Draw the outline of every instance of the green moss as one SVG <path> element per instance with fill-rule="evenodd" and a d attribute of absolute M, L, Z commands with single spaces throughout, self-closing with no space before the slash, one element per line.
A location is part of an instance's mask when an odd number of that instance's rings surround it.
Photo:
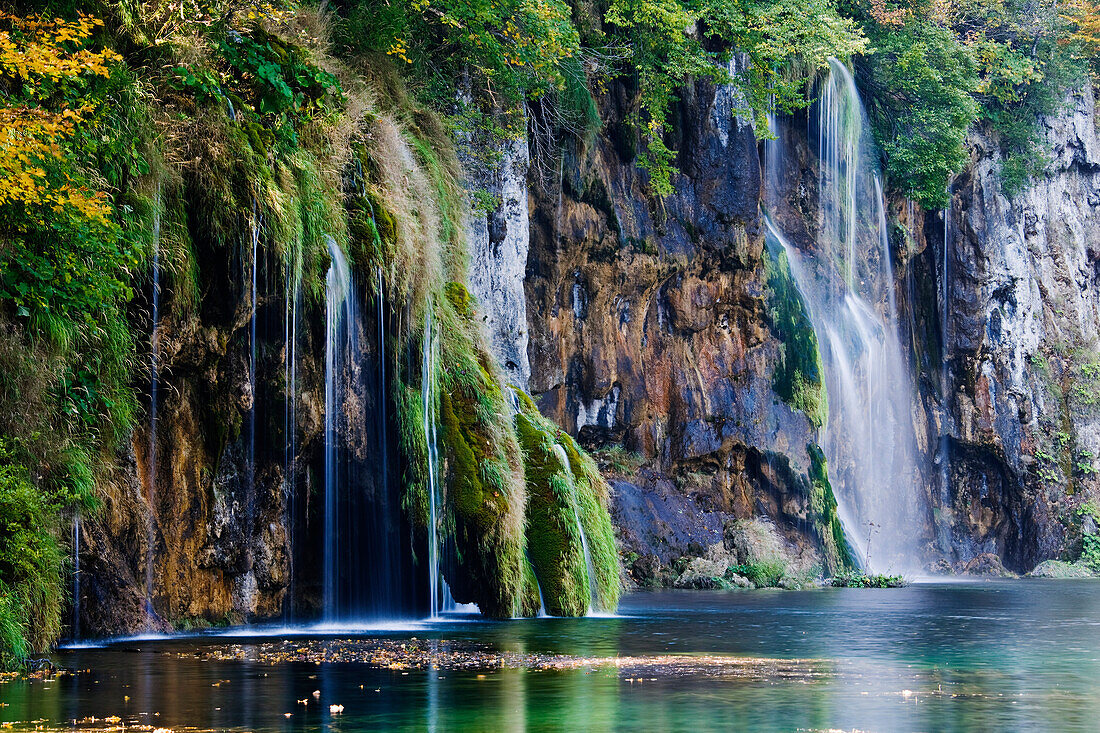
<path fill-rule="evenodd" d="M 483 612 L 493 616 L 513 616 L 523 605 L 523 498 L 522 467 L 519 448 L 509 422 L 503 393 L 478 335 L 476 322 L 457 311 L 449 298 L 435 298 L 435 315 L 440 343 L 438 384 L 441 449 L 446 459 L 446 509 L 454 525 L 453 543 L 460 560 L 452 587 L 457 597 L 474 598 Z"/>
<path fill-rule="evenodd" d="M 444 293 L 458 314 L 468 319 L 473 317 L 475 306 L 475 300 L 466 287 L 462 283 L 451 281 L 444 286 Z"/>
<path fill-rule="evenodd" d="M 833 575 L 856 567 L 849 544 L 846 537 L 837 512 L 837 503 L 828 478 L 826 459 L 820 447 L 815 444 L 809 444 L 806 449 L 810 459 L 811 504 L 816 529 L 823 547 L 828 572 Z"/>
<path fill-rule="evenodd" d="M 596 585 L 600 609 L 613 610 L 617 608 L 622 586 L 619 557 L 608 507 L 610 489 L 593 459 L 580 448 L 571 436 L 563 432 L 561 442 L 569 459 L 579 504 L 579 512 L 584 528 L 596 574 Z"/>
<path fill-rule="evenodd" d="M 517 432 L 523 449 L 527 491 L 526 532 L 528 553 L 540 584 L 547 611 L 554 615 L 581 615 L 587 611 L 591 601 L 591 588 L 595 586 L 598 608 L 612 610 L 617 607 L 621 584 L 617 550 L 607 507 L 608 488 L 592 459 L 579 448 L 573 439 L 540 414 L 528 396 L 520 393 L 520 410 L 515 419 Z M 590 581 L 584 556 L 578 519 L 587 540 L 595 578 Z M 561 446 L 565 459 L 564 465 L 556 448 Z"/>
<path fill-rule="evenodd" d="M 415 526 L 427 530 L 430 512 L 428 490 L 428 448 L 422 425 L 422 404 L 420 388 L 406 383 L 407 376 L 401 373 L 393 381 L 393 402 L 396 413 L 395 422 L 398 427 L 398 441 L 400 452 L 404 459 L 402 463 L 403 507 Z"/>
<path fill-rule="evenodd" d="M 783 350 L 782 357 L 773 374 L 773 389 L 782 400 L 794 408 L 803 411 L 814 426 L 820 428 L 826 420 L 828 411 L 827 394 L 823 379 L 823 370 L 818 342 L 804 302 L 793 279 L 785 252 L 780 244 L 771 240 L 769 235 L 768 248 L 769 257 L 764 259 L 768 285 L 767 305 L 772 324 L 782 344 Z"/>
<path fill-rule="evenodd" d="M 524 464 L 527 489 L 527 503 L 525 512 L 527 549 L 548 613 L 559 616 L 579 616 L 586 614 L 590 601 L 590 592 L 579 532 L 573 511 L 573 494 L 565 474 L 565 468 L 554 452 L 552 439 L 535 418 L 522 412 L 516 418 L 516 428 L 524 455 Z"/>
<path fill-rule="evenodd" d="M 516 615 L 527 617 L 537 616 L 543 608 L 538 580 L 529 556 L 526 552 L 523 564 L 523 591 L 520 606 Z"/>

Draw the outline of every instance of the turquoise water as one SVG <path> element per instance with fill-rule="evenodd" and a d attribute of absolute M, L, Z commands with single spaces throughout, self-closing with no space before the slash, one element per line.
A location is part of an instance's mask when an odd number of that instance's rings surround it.
<path fill-rule="evenodd" d="M 643 661 L 629 670 L 598 662 L 568 669 L 387 669 L 363 663 L 212 661 L 204 656 L 250 656 L 273 637 L 216 636 L 119 641 L 97 648 L 58 651 L 54 663 L 80 673 L 46 680 L 16 680 L 0 685 L 0 720 L 22 727 L 65 727 L 70 721 L 117 716 L 126 723 L 178 729 L 284 731 L 324 728 L 331 730 L 792 730 L 845 729 L 902 731 L 1096 730 L 1100 725 L 1100 581 L 1020 580 L 918 585 L 891 590 L 825 589 L 807 591 L 639 592 L 625 596 L 619 617 L 488 622 L 466 618 L 360 635 L 368 638 L 442 640 L 484 651 L 575 655 L 591 658 L 639 657 Z M 657 655 L 726 655 L 802 660 L 791 666 L 813 671 L 806 675 L 731 675 L 703 664 L 691 670 L 646 662 Z M 290 647 L 312 643 L 319 634 L 299 634 Z M 328 704 L 343 704 L 343 714 L 330 714 Z M 353 639 L 346 631 L 329 638 Z"/>

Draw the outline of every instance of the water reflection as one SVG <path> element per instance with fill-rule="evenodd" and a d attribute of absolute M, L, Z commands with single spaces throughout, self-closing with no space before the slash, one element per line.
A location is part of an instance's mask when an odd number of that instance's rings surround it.
<path fill-rule="evenodd" d="M 104 648 L 63 651 L 56 658 L 61 666 L 91 671 L 46 682 L 11 682 L 0 685 L 0 721 L 44 720 L 61 727 L 69 721 L 118 715 L 125 721 L 163 727 L 269 731 L 448 730 L 780 729 L 999 730 L 1091 730 L 1100 714 L 1100 583 L 1081 581 L 1014 581 L 974 584 L 918 585 L 898 590 L 833 589 L 802 592 L 673 592 L 633 594 L 625 599 L 623 617 L 436 624 L 421 630 L 387 633 L 391 639 L 449 640 L 517 653 L 557 653 L 591 657 L 715 654 L 820 660 L 828 675 L 799 679 L 692 675 L 660 669 L 626 673 L 610 667 L 570 669 L 453 669 L 382 669 L 363 664 L 287 662 L 270 664 L 258 658 L 258 645 L 271 639 L 209 638 L 119 642 Z M 204 652 L 239 647 L 246 658 L 235 661 L 204 661 Z M 344 705 L 343 714 L 331 713 L 331 704 Z"/>

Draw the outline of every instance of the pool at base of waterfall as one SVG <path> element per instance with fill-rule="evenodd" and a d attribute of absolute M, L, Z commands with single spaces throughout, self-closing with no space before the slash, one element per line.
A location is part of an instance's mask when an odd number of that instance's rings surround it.
<path fill-rule="evenodd" d="M 0 721 L 14 729 L 145 729 L 283 731 L 325 728 L 335 730 L 661 730 L 1094 730 L 1100 707 L 1100 581 L 1027 580 L 914 584 L 900 589 L 819 589 L 804 591 L 653 591 L 627 594 L 616 617 L 487 621 L 466 615 L 354 634 L 300 629 L 119 641 L 58 651 L 51 659 L 58 669 L 0 679 Z"/>

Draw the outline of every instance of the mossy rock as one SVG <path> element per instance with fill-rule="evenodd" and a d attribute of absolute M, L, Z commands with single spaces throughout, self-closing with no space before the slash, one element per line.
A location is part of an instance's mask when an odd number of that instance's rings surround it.
<path fill-rule="evenodd" d="M 786 404 L 805 413 L 815 427 L 819 428 L 824 424 L 828 411 L 826 388 L 823 379 L 824 374 L 818 341 L 804 301 L 793 278 L 785 252 L 779 244 L 769 241 L 767 248 L 769 256 L 764 259 L 768 288 L 767 305 L 770 319 L 782 345 L 782 356 L 773 373 L 773 390 Z"/>
<path fill-rule="evenodd" d="M 458 314 L 465 318 L 473 318 L 476 302 L 474 297 L 462 283 L 451 281 L 446 284 L 444 288 L 444 292 L 448 300 L 455 309 Z"/>
<path fill-rule="evenodd" d="M 531 399 L 519 392 L 520 410 L 516 416 L 516 428 L 524 453 L 527 494 L 526 527 L 528 554 L 540 584 L 547 611 L 553 615 L 582 615 L 593 605 L 599 610 L 615 610 L 621 591 L 620 566 L 607 504 L 608 488 L 592 459 L 582 451 L 573 439 L 540 414 Z M 587 541 L 594 577 L 590 579 L 580 532 L 582 526 Z M 591 598 L 593 586 L 597 597 Z M 561 456 L 555 448 L 561 446 Z"/>
<path fill-rule="evenodd" d="M 521 413 L 516 416 L 516 427 L 525 459 L 524 463 L 527 491 L 527 502 L 525 516 L 527 548 L 548 614 L 559 616 L 581 616 L 587 613 L 591 598 L 588 575 L 574 509 L 573 491 L 566 473 L 566 468 L 553 450 L 554 441 L 531 416 Z"/>
<path fill-rule="evenodd" d="M 451 585 L 456 601 L 477 603 L 482 612 L 495 617 L 517 616 L 525 605 L 523 537 L 523 504 L 522 463 L 502 391 L 484 348 L 477 337 L 475 321 L 459 313 L 448 297 L 435 300 L 441 346 L 438 379 L 440 439 L 445 465 L 445 523 L 454 528 L 449 538 L 456 560 Z"/>
<path fill-rule="evenodd" d="M 810 458 L 811 503 L 815 528 L 821 542 L 828 572 L 835 575 L 856 568 L 854 556 L 839 518 L 837 503 L 827 473 L 827 463 L 823 452 L 818 445 L 812 443 L 807 445 L 807 452 Z"/>

